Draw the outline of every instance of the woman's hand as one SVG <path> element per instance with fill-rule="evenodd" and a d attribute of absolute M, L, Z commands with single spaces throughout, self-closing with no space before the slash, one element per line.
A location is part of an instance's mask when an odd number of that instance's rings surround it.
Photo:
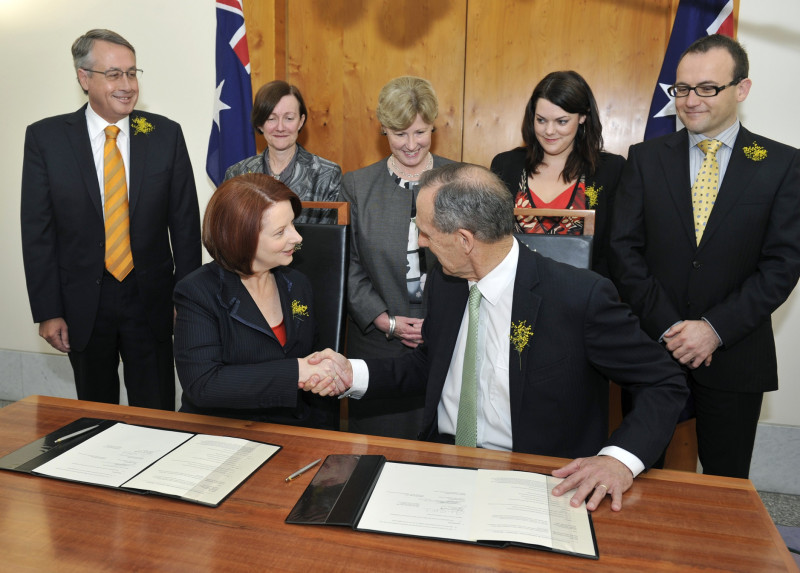
<path fill-rule="evenodd" d="M 395 326 L 392 337 L 400 339 L 403 344 L 411 348 L 414 348 L 423 342 L 421 332 L 422 325 L 424 321 L 423 319 L 413 318 L 401 316 L 394 316 Z M 378 330 L 388 335 L 390 332 L 390 317 L 385 311 L 372 322 Z"/>
<path fill-rule="evenodd" d="M 336 396 L 346 392 L 352 384 L 352 372 L 348 361 L 342 356 L 327 348 L 323 353 L 315 353 L 305 358 L 298 358 L 299 372 L 298 388 L 323 396 Z"/>

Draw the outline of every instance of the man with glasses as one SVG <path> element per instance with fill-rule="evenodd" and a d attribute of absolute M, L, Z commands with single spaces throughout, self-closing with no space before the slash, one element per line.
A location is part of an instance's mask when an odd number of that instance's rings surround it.
<path fill-rule="evenodd" d="M 89 102 L 74 113 L 44 119 L 28 127 L 25 140 L 21 201 L 22 246 L 27 286 L 34 322 L 39 323 L 39 334 L 56 349 L 69 354 L 79 399 L 111 403 L 119 402 L 118 366 L 121 356 L 129 404 L 171 410 L 176 406 L 171 334 L 174 313 L 171 299 L 174 283 L 201 264 L 199 213 L 193 173 L 180 125 L 162 116 L 136 111 L 141 70 L 137 69 L 134 47 L 113 31 L 96 29 L 76 39 L 71 49 L 79 83 Z"/>
<path fill-rule="evenodd" d="M 797 150 L 748 131 L 739 122 L 736 110 L 751 89 L 746 51 L 736 41 L 718 34 L 696 40 L 682 55 L 670 93 L 685 130 L 632 146 L 617 194 L 611 237 L 611 268 L 623 299 L 631 305 L 649 336 L 662 342 L 670 353 L 687 370 L 693 408 L 696 416 L 699 457 L 705 473 L 747 478 L 764 391 L 777 390 L 777 362 L 770 314 L 788 298 L 800 275 L 800 155 Z"/>

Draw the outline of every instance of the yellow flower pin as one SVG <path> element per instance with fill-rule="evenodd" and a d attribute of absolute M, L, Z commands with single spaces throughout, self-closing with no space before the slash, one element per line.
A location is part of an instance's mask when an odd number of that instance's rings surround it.
<path fill-rule="evenodd" d="M 603 190 L 603 186 L 597 187 L 591 185 L 585 188 L 585 195 L 588 200 L 588 207 L 593 208 L 597 205 L 599 194 Z"/>
<path fill-rule="evenodd" d="M 134 131 L 134 135 L 141 133 L 148 134 L 154 130 L 154 126 L 148 122 L 145 118 L 141 116 L 137 116 L 130 121 Z"/>
<path fill-rule="evenodd" d="M 744 153 L 747 158 L 757 162 L 762 160 L 767 157 L 767 150 L 759 145 L 754 141 L 752 146 L 746 147 L 743 148 Z"/>
<path fill-rule="evenodd" d="M 521 355 L 523 350 L 528 347 L 530 338 L 534 335 L 533 327 L 527 325 L 527 321 L 523 320 L 516 323 L 511 322 L 511 334 L 509 336 L 511 343 L 518 353 L 520 361 L 520 369 L 521 367 Z"/>
<path fill-rule="evenodd" d="M 291 306 L 292 314 L 293 318 L 300 318 L 309 316 L 308 311 L 308 306 L 301 304 L 298 300 L 293 300 Z"/>

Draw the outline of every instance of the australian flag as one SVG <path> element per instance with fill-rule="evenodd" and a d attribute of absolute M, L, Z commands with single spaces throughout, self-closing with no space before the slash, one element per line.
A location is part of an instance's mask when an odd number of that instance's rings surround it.
<path fill-rule="evenodd" d="M 657 84 L 654 91 L 644 137 L 646 140 L 676 131 L 678 121 L 673 98 L 668 95 L 667 90 L 674 82 L 676 70 L 680 56 L 693 42 L 703 36 L 718 33 L 734 37 L 733 0 L 680 0 L 668 45 Z"/>
<path fill-rule="evenodd" d="M 244 18 L 241 0 L 216 0 L 216 90 L 213 122 L 209 141 L 206 170 L 214 185 L 219 185 L 224 178 L 225 171 L 233 164 L 256 153 L 254 133 L 250 123 L 252 104 L 252 93 L 249 54 L 247 44 Z"/>

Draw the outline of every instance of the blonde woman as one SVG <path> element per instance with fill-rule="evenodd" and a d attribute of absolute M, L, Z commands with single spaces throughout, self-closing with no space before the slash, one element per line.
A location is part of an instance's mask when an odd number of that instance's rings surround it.
<path fill-rule="evenodd" d="M 431 252 L 418 247 L 418 233 L 415 222 L 418 181 L 422 173 L 452 161 L 433 155 L 430 150 L 438 111 L 437 95 L 429 81 L 412 75 L 392 79 L 380 91 L 376 113 L 390 151 L 388 157 L 343 177 L 342 199 L 351 204 L 351 234 L 348 285 L 348 305 L 349 315 L 347 351 L 349 358 L 374 358 L 399 356 L 422 343 L 421 329 L 426 310 L 423 292 L 427 271 L 435 261 Z M 388 400 L 350 401 L 349 430 L 356 432 L 415 439 L 421 428 L 424 397 L 420 395 Z"/>

